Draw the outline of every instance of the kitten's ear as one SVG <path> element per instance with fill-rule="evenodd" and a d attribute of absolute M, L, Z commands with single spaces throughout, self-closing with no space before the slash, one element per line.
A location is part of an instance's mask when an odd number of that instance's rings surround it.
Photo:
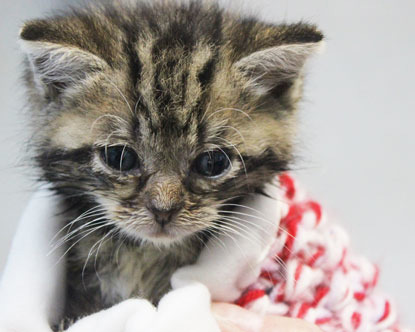
<path fill-rule="evenodd" d="M 105 61 L 99 57 L 74 45 L 69 44 L 65 41 L 51 40 L 39 29 L 39 21 L 33 21 L 24 25 L 20 32 L 20 44 L 27 57 L 29 65 L 29 71 L 32 73 L 33 81 L 37 89 L 48 98 L 54 98 L 61 94 L 65 89 L 86 79 L 89 75 L 103 70 L 108 65 Z"/>
<path fill-rule="evenodd" d="M 313 27 L 309 32 L 313 32 L 312 38 L 309 36 L 303 40 L 295 37 L 292 43 L 289 39 L 283 43 L 277 39 L 277 46 L 263 48 L 248 55 L 237 61 L 234 65 L 248 80 L 248 88 L 257 95 L 265 95 L 269 93 L 280 95 L 286 91 L 301 75 L 304 65 L 310 56 L 323 48 L 322 34 Z"/>

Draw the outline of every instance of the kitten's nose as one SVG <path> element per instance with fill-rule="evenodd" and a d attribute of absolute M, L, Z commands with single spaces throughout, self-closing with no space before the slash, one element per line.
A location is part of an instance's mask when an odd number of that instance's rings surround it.
<path fill-rule="evenodd" d="M 163 227 L 172 221 L 177 214 L 184 206 L 184 195 L 181 180 L 176 176 L 172 175 L 154 174 L 147 183 L 147 188 L 144 197 L 145 204 L 147 208 L 154 216 L 155 221 L 161 226 Z"/>
<path fill-rule="evenodd" d="M 183 204 L 182 203 L 172 206 L 167 209 L 161 209 L 153 204 L 150 203 L 147 207 L 148 210 L 151 211 L 154 216 L 155 220 L 159 225 L 163 227 L 172 221 L 172 220 L 182 208 Z"/>

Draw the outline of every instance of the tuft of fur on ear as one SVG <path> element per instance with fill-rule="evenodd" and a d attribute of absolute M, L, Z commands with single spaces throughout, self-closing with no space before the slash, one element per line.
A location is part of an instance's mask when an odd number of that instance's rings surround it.
<path fill-rule="evenodd" d="M 36 87 L 45 97 L 52 98 L 57 96 L 63 92 L 66 88 L 79 82 L 85 79 L 91 74 L 101 71 L 107 66 L 106 62 L 98 56 L 74 46 L 47 41 L 27 39 L 27 30 L 25 26 L 20 33 L 20 42 L 21 48 L 26 54 L 29 65 L 29 69 L 33 76 L 33 80 Z"/>
<path fill-rule="evenodd" d="M 322 48 L 323 42 L 315 42 L 292 44 L 285 44 L 269 48 L 255 52 L 241 59 L 234 64 L 235 68 L 241 72 L 248 80 L 248 88 L 255 94 L 260 96 L 265 95 L 273 91 L 279 95 L 293 84 L 295 80 L 299 78 L 307 59 Z"/>

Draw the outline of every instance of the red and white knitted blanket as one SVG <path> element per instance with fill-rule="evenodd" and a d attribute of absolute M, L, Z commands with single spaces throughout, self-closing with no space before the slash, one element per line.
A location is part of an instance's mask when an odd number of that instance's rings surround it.
<path fill-rule="evenodd" d="M 241 306 L 257 312 L 300 318 L 318 325 L 325 332 L 380 331 L 405 332 L 398 324 L 396 307 L 391 300 L 376 288 L 379 274 L 378 267 L 364 258 L 350 251 L 348 236 L 341 227 L 328 222 L 320 204 L 308 197 L 291 176 L 285 174 L 280 177 L 280 184 L 283 190 L 283 195 L 288 207 L 284 212 L 274 244 L 262 267 L 260 278 L 235 302 Z"/>

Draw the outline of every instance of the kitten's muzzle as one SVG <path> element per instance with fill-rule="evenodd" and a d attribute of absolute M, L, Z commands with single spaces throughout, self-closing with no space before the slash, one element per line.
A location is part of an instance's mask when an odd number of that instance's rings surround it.
<path fill-rule="evenodd" d="M 184 203 L 179 203 L 167 209 L 161 209 L 154 205 L 150 203 L 151 204 L 147 204 L 147 208 L 154 216 L 155 221 L 162 227 L 163 227 L 172 221 L 177 214 L 178 214 L 183 207 Z"/>
<path fill-rule="evenodd" d="M 184 206 L 184 195 L 181 181 L 177 176 L 169 175 L 162 175 L 158 174 L 153 176 L 148 182 L 144 197 L 145 201 L 145 205 L 149 211 L 153 214 L 155 221 L 162 227 L 163 227 L 170 223 Z"/>

